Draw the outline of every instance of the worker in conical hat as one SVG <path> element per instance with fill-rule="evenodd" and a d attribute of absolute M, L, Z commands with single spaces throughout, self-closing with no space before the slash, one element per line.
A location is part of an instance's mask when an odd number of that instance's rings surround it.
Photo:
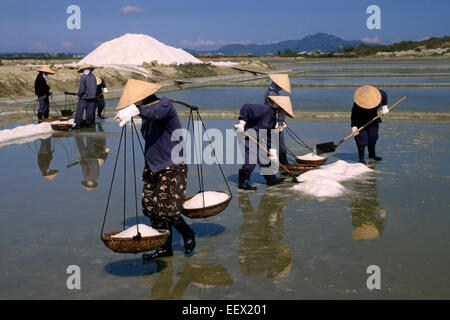
<path fill-rule="evenodd" d="M 53 180 L 56 176 L 58 174 L 58 170 L 56 170 L 50 169 L 50 165 L 51 161 L 53 158 L 53 154 L 54 150 L 52 150 L 51 143 L 51 138 L 46 138 L 48 139 L 40 139 L 40 148 L 38 152 L 38 158 L 37 156 L 38 164 L 38 165 L 41 171 L 43 177 L 49 180 Z"/>
<path fill-rule="evenodd" d="M 175 142 L 171 135 L 182 128 L 176 109 L 168 97 L 159 98 L 156 93 L 161 87 L 161 85 L 133 79 L 129 79 L 120 98 L 117 108 L 118 112 L 115 118 L 120 121 L 119 125 L 123 126 L 135 116 L 142 117 L 141 133 L 145 141 L 145 166 L 142 176 L 144 183 L 142 199 L 142 206 L 143 214 L 150 217 L 151 226 L 156 229 L 165 229 L 170 231 L 170 235 L 166 243 L 151 254 L 143 254 L 144 261 L 173 255 L 172 244 L 172 225 L 183 236 L 184 242 L 185 254 L 189 254 L 195 249 L 195 235 L 193 231 L 181 216 L 185 199 L 188 167 L 183 160 L 183 147 L 182 134 Z"/>
<path fill-rule="evenodd" d="M 352 132 L 355 133 L 361 127 L 377 116 L 379 110 L 383 115 L 389 112 L 387 105 L 388 103 L 388 98 L 386 92 L 378 89 L 370 85 L 365 85 L 356 89 L 353 96 L 354 102 L 351 113 L 351 122 Z M 356 133 L 355 139 L 358 151 L 359 159 L 361 163 L 366 164 L 365 159 L 365 148 L 368 147 L 368 156 L 376 161 L 380 161 L 383 159 L 376 155 L 375 145 L 378 139 L 379 124 L 382 122 L 380 117 L 358 133 Z"/>
<path fill-rule="evenodd" d="M 269 74 L 270 79 L 272 80 L 270 85 L 268 89 L 266 90 L 264 104 L 270 105 L 276 108 L 276 104 L 268 97 L 273 96 L 280 96 L 280 91 L 284 90 L 289 93 L 291 93 L 291 89 L 290 82 L 288 74 Z M 287 149 L 285 144 L 285 140 L 284 129 L 287 125 L 286 122 L 285 111 L 282 109 L 277 109 L 277 113 L 276 115 L 277 119 L 277 123 L 276 127 L 280 132 L 279 136 L 280 142 L 279 141 L 280 152 L 280 163 L 284 165 L 289 164 L 287 157 Z"/>
<path fill-rule="evenodd" d="M 105 83 L 104 79 L 98 76 L 96 76 L 97 91 L 96 92 L 96 109 L 97 117 L 101 119 L 105 119 L 103 115 L 102 114 L 105 106 L 105 102 L 104 95 L 108 90 Z"/>
<path fill-rule="evenodd" d="M 79 129 L 83 126 L 87 127 L 88 128 L 93 128 L 95 125 L 95 113 L 96 103 L 97 81 L 95 76 L 92 72 L 94 69 L 94 67 L 88 64 L 84 64 L 79 67 L 78 72 L 83 73 L 80 80 L 79 91 L 78 89 L 77 95 L 79 98 L 75 114 L 75 125 L 73 129 Z M 83 117 L 84 113 L 86 116 L 86 120 L 84 125 L 83 124 Z"/>
<path fill-rule="evenodd" d="M 288 110 L 290 115 L 293 116 L 292 108 L 289 97 L 283 96 L 271 97 L 272 105 L 262 104 L 246 104 L 241 108 L 239 116 L 239 123 L 235 125 L 237 133 L 239 133 L 238 137 L 244 156 L 244 163 L 242 167 L 239 171 L 239 188 L 246 190 L 256 190 L 256 187 L 252 187 L 248 182 L 254 169 L 259 165 L 261 169 L 261 173 L 264 177 L 268 186 L 276 185 L 283 182 L 283 178 L 276 177 L 278 158 L 278 143 L 279 139 L 273 140 L 274 131 L 279 132 L 275 130 L 277 122 L 276 114 L 278 109 Z M 264 143 L 263 135 L 266 136 L 267 149 L 272 154 L 268 158 L 266 153 L 261 151 L 259 147 L 242 133 L 251 129 L 248 134 L 255 133 L 255 137 L 260 143 Z"/>
<path fill-rule="evenodd" d="M 54 74 L 54 71 L 48 66 L 43 66 L 38 70 L 38 74 L 35 80 L 35 94 L 38 98 L 39 102 L 38 117 L 38 121 L 43 119 L 47 119 L 49 116 L 50 103 L 49 102 L 49 97 L 51 94 L 50 88 L 47 83 L 46 79 L 49 74 Z"/>

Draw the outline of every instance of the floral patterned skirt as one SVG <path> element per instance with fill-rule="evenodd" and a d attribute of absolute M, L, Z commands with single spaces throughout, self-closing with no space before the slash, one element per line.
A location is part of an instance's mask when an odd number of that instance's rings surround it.
<path fill-rule="evenodd" d="M 185 200 L 188 166 L 183 163 L 179 163 L 171 166 L 156 173 L 153 172 L 146 166 L 141 177 L 144 182 L 142 197 L 142 206 L 143 214 L 150 217 L 152 227 L 167 229 L 167 223 L 174 224 L 181 218 L 181 213 L 183 209 L 183 204 Z"/>

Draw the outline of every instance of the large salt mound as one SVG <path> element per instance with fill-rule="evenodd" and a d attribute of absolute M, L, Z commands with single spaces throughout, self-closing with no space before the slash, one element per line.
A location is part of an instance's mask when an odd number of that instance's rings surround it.
<path fill-rule="evenodd" d="M 152 228 L 152 227 L 142 224 L 138 224 L 138 227 L 135 225 L 129 228 L 128 228 L 121 232 L 111 237 L 112 238 L 132 238 L 137 235 L 137 231 L 138 229 L 142 237 L 146 237 L 155 236 L 160 234 L 157 230 Z"/>
<path fill-rule="evenodd" d="M 170 64 L 174 63 L 181 64 L 190 62 L 197 63 L 202 63 L 201 61 L 182 49 L 175 48 L 167 45 L 147 35 L 141 34 L 130 34 L 128 33 L 120 37 L 103 43 L 97 48 L 76 64 L 80 65 L 84 63 L 91 64 L 95 66 L 113 65 L 117 64 L 132 65 L 140 65 L 144 62 L 151 62 L 156 60 L 160 64 Z"/>
<path fill-rule="evenodd" d="M 0 130 L 0 146 L 1 146 L 13 143 L 18 143 L 18 144 L 32 141 L 35 139 L 30 139 L 35 137 L 37 138 L 46 135 L 51 134 L 53 131 L 51 127 L 51 122 L 44 122 L 39 124 L 32 124 L 23 126 L 19 126 L 11 129 Z"/>
<path fill-rule="evenodd" d="M 320 169 L 308 171 L 297 177 L 297 181 L 301 183 L 294 186 L 290 189 L 297 191 L 303 192 L 310 195 L 321 198 L 330 197 L 338 197 L 344 194 L 346 190 L 339 182 L 354 179 L 366 173 L 374 171 L 374 170 L 361 163 L 349 163 L 343 160 L 339 160 L 331 164 L 322 166 Z"/>

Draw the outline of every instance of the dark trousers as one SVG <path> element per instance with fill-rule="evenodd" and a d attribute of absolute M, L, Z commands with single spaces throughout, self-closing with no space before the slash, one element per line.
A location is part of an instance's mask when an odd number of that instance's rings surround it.
<path fill-rule="evenodd" d="M 282 153 L 286 153 L 287 151 L 287 149 L 285 143 L 285 136 L 284 131 L 281 131 L 279 134 L 279 152 Z"/>
<path fill-rule="evenodd" d="M 95 125 L 95 113 L 96 103 L 95 99 L 79 99 L 79 101 L 76 109 L 75 118 L 75 122 L 76 126 L 81 126 L 84 112 L 86 112 L 86 125 L 87 127 L 91 127 Z"/>
<path fill-rule="evenodd" d="M 103 111 L 105 107 L 105 101 L 103 95 L 97 99 L 99 99 L 99 101 L 96 101 L 97 109 L 97 116 L 101 116 Z"/>
<path fill-rule="evenodd" d="M 49 101 L 49 97 L 47 96 L 40 96 L 42 97 L 38 97 L 39 104 L 38 115 L 38 119 L 42 119 L 43 118 L 45 119 L 49 117 L 49 110 L 50 106 Z"/>
<path fill-rule="evenodd" d="M 370 126 L 361 131 L 355 138 L 356 143 L 358 147 L 364 148 L 368 145 L 375 145 L 377 141 L 378 137 L 379 126 L 378 124 L 374 124 Z"/>

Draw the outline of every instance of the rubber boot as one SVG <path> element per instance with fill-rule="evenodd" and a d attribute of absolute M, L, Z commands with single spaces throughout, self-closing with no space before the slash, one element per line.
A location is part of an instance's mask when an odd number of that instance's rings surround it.
<path fill-rule="evenodd" d="M 368 146 L 368 150 L 369 154 L 368 157 L 377 161 L 381 161 L 383 159 L 380 157 L 376 156 L 375 145 L 376 144 L 369 144 Z"/>
<path fill-rule="evenodd" d="M 195 234 L 194 232 L 185 221 L 181 216 L 179 220 L 176 224 L 174 224 L 175 229 L 182 235 L 184 242 L 185 254 L 190 254 L 194 249 L 196 245 L 195 240 Z"/>
<path fill-rule="evenodd" d="M 248 172 L 241 169 L 239 169 L 239 189 L 248 190 L 256 190 L 257 188 L 252 186 L 248 184 L 249 178 L 250 180 L 251 173 Z"/>
<path fill-rule="evenodd" d="M 279 161 L 282 165 L 287 165 L 289 164 L 287 156 L 287 153 L 285 152 L 280 152 L 280 156 Z"/>
<path fill-rule="evenodd" d="M 274 175 L 263 175 L 263 176 L 266 180 L 267 185 L 270 186 L 276 185 L 281 183 L 285 180 L 282 178 L 278 178 Z"/>
<path fill-rule="evenodd" d="M 155 252 L 151 254 L 146 254 L 144 253 L 142 257 L 144 261 L 147 261 L 162 257 L 166 257 L 173 256 L 172 243 L 172 225 L 169 223 L 167 223 L 167 228 L 163 229 L 169 230 L 170 234 L 167 240 L 162 247 L 158 248 L 157 248 Z"/>
<path fill-rule="evenodd" d="M 358 146 L 359 162 L 365 164 L 366 164 L 364 155 L 365 151 L 365 147 Z"/>

